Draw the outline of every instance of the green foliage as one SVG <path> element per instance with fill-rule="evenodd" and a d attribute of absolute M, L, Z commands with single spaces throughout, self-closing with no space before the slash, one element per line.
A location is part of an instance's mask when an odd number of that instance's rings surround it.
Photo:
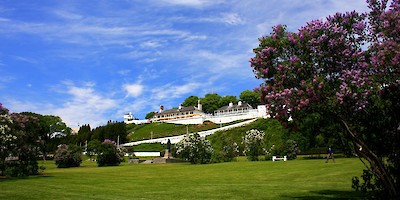
<path fill-rule="evenodd" d="M 185 136 L 184 139 L 179 142 L 176 146 L 176 153 L 179 157 L 192 163 L 193 164 L 205 164 L 210 162 L 213 153 L 213 149 L 209 141 L 203 137 L 200 137 L 200 135 L 196 133 L 188 136 Z"/>
<path fill-rule="evenodd" d="M 282 146 L 285 142 L 287 137 L 293 137 L 288 135 L 288 131 L 281 125 L 279 121 L 272 119 L 259 119 L 254 122 L 248 125 L 224 131 L 214 133 L 214 134 L 207 137 L 211 142 L 216 152 L 221 151 L 223 147 L 222 141 L 232 141 L 238 144 L 239 152 L 244 152 L 244 144 L 242 144 L 242 140 L 246 132 L 252 129 L 256 129 L 265 132 L 264 143 L 266 148 L 269 149 L 273 145 L 278 147 Z"/>
<path fill-rule="evenodd" d="M 114 122 L 110 121 L 104 126 L 100 126 L 93 130 L 91 140 L 95 140 L 104 141 L 105 139 L 109 139 L 113 141 L 117 141 L 119 137 L 120 143 L 123 143 L 128 142 L 127 137 L 126 124 L 123 122 Z"/>
<path fill-rule="evenodd" d="M 223 96 L 220 100 L 218 104 L 219 106 L 219 108 L 223 106 L 226 106 L 230 104 L 228 103 L 232 103 L 235 104 L 239 101 L 238 100 L 236 96 L 226 95 L 228 96 Z"/>
<path fill-rule="evenodd" d="M 80 127 L 78 131 L 78 135 L 76 137 L 74 142 L 72 143 L 79 144 L 85 144 L 86 142 L 91 140 L 93 133 L 89 124 L 85 124 L 81 126 Z"/>
<path fill-rule="evenodd" d="M 70 143 L 75 144 L 83 145 L 88 142 L 92 140 L 104 141 L 106 139 L 110 139 L 114 141 L 118 141 L 118 137 L 121 144 L 122 143 L 128 142 L 127 135 L 127 125 L 123 122 L 115 122 L 109 121 L 106 125 L 102 126 L 100 126 L 92 130 L 91 131 L 90 125 L 85 125 L 81 126 L 79 130 L 77 135 L 73 137 Z"/>
<path fill-rule="evenodd" d="M 365 159 L 370 164 L 365 166 L 370 169 L 383 185 L 381 194 L 389 194 L 391 199 L 399 199 L 400 162 L 398 157 L 400 140 L 399 135 L 400 108 L 399 104 L 400 86 L 399 82 L 400 66 L 400 42 L 399 37 L 400 5 L 399 1 L 366 1 L 371 12 L 361 13 L 354 12 L 338 13 L 323 20 L 313 20 L 294 32 L 288 32 L 286 26 L 276 25 L 270 35 L 260 38 L 259 46 L 254 49 L 255 56 L 249 60 L 257 78 L 265 80 L 259 89 L 265 93 L 266 105 L 271 116 L 280 119 L 283 123 L 287 123 L 288 119 L 300 120 L 307 114 L 319 113 L 321 117 L 330 119 L 331 123 L 326 126 L 322 124 L 318 125 L 316 135 L 323 133 L 322 127 L 332 130 L 340 135 L 341 142 L 359 156 Z M 339 142 L 333 138 L 322 135 L 324 140 L 331 144 Z M 342 125 L 341 129 L 333 129 Z"/>
<path fill-rule="evenodd" d="M 248 160 L 252 161 L 256 161 L 258 160 L 258 156 L 264 153 L 265 152 L 264 145 L 264 136 L 265 136 L 264 132 L 260 131 L 256 129 L 252 129 L 248 131 L 247 131 L 245 136 L 243 138 L 242 143 L 245 144 L 243 153 L 247 156 Z"/>
<path fill-rule="evenodd" d="M 241 101 L 245 102 L 252 106 L 253 108 L 257 108 L 257 106 L 261 104 L 260 97 L 261 99 L 261 93 L 259 91 L 255 92 L 248 90 L 244 90 L 240 95 L 239 97 Z"/>
<path fill-rule="evenodd" d="M 110 140 L 105 140 L 101 145 L 100 149 L 98 149 L 97 163 L 99 167 L 104 166 L 116 166 L 118 165 L 124 160 L 123 155 L 121 151 L 117 149 L 115 142 L 114 142 Z"/>
<path fill-rule="evenodd" d="M 360 180 L 356 175 L 352 179 L 352 188 L 356 190 L 357 191 L 361 191 L 371 197 L 371 199 L 390 199 L 390 195 L 389 197 L 388 194 L 384 194 L 379 192 L 382 188 L 383 186 L 379 179 L 374 174 L 374 173 L 367 169 L 364 169 L 363 172 L 362 176 L 361 174 L 362 182 Z"/>
<path fill-rule="evenodd" d="M 286 155 L 288 160 L 291 160 L 296 158 L 298 153 L 300 152 L 297 142 L 294 140 L 293 140 L 290 139 L 286 141 L 284 148 L 286 150 L 286 154 L 284 155 Z"/>
<path fill-rule="evenodd" d="M 234 143 L 238 144 L 239 154 L 245 150 L 245 146 L 242 140 L 246 132 L 252 129 L 256 129 L 264 132 L 265 134 L 263 142 L 263 148 L 265 148 L 266 160 L 270 160 L 274 156 L 288 156 L 288 158 L 293 159 L 295 158 L 297 154 L 301 152 L 302 147 L 298 141 L 301 141 L 301 143 L 306 143 L 306 141 L 302 136 L 297 133 L 291 133 L 286 129 L 282 126 L 280 122 L 274 119 L 258 119 L 258 120 L 246 126 L 236 128 L 224 131 L 214 133 L 214 134 L 207 137 L 210 141 L 214 149 L 213 162 L 218 162 L 223 161 L 222 157 L 224 154 L 224 148 L 230 148 L 226 147 Z"/>
<path fill-rule="evenodd" d="M 154 117 L 155 113 L 156 112 L 150 111 L 152 112 L 147 113 L 145 117 L 145 119 L 150 119 Z"/>
<path fill-rule="evenodd" d="M 15 176 L 27 176 L 37 174 L 39 169 L 36 157 L 38 152 L 41 148 L 40 141 L 40 137 L 41 129 L 38 118 L 26 115 L 15 113 L 9 114 L 7 109 L 3 107 L 0 102 L 0 175 Z"/>
<path fill-rule="evenodd" d="M 101 149 L 101 142 L 97 140 L 94 140 L 90 141 L 87 145 L 86 151 L 86 155 L 91 159 L 96 155 L 99 153 L 99 149 Z"/>
<path fill-rule="evenodd" d="M 40 137 L 41 141 L 41 150 L 43 154 L 44 155 L 45 155 L 50 152 L 55 152 L 57 148 L 58 145 L 62 142 L 67 142 L 67 138 L 66 136 L 70 135 L 71 131 L 71 130 L 62 120 L 59 116 L 48 115 L 44 115 L 30 112 L 22 112 L 21 114 L 26 116 L 30 116 L 35 118 L 38 119 L 38 136 Z M 62 134 L 60 135 L 54 135 L 54 133 L 58 133 L 57 132 Z"/>
<path fill-rule="evenodd" d="M 59 169 L 60 168 L 79 167 L 82 161 L 81 154 L 81 150 L 78 146 L 74 145 L 70 145 L 62 144 L 60 145 L 59 145 L 54 157 L 55 163 Z"/>
<path fill-rule="evenodd" d="M 188 96 L 190 97 L 186 98 L 182 104 L 182 106 L 186 107 L 191 106 L 197 106 L 198 104 L 198 100 L 200 99 L 196 96 Z"/>
<path fill-rule="evenodd" d="M 206 94 L 203 99 L 202 97 L 201 99 L 203 110 L 206 113 L 212 113 L 216 110 L 220 108 L 220 102 L 222 98 L 221 96 L 215 93 L 212 94 Z"/>
<path fill-rule="evenodd" d="M 226 137 L 226 136 L 225 132 L 220 132 L 220 135 L 219 140 L 220 141 L 211 143 L 213 147 L 214 151 L 212 159 L 212 162 L 229 162 L 235 160 L 236 157 L 239 156 L 239 147 L 237 143 L 230 137 Z"/>
<path fill-rule="evenodd" d="M 32 157 L 28 159 L 22 159 L 6 161 L 5 164 L 5 168 L 3 174 L 8 177 L 25 177 L 30 175 L 34 175 L 38 174 L 39 169 L 37 160 Z"/>

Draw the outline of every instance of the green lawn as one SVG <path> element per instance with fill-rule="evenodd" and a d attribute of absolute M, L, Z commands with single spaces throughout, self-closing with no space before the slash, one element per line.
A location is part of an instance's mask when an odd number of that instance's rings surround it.
<path fill-rule="evenodd" d="M 355 158 L 338 158 L 335 163 L 325 163 L 325 160 L 297 160 L 284 162 L 280 161 L 246 162 L 241 160 L 237 162 L 202 165 L 193 165 L 185 163 L 175 164 L 151 164 L 129 165 L 125 163 L 116 167 L 97 167 L 94 163 L 84 162 L 81 168 L 58 169 L 51 163 L 46 163 L 47 168 L 44 176 L 39 176 L 22 179 L 0 179 L 0 199 L 339 199 L 357 199 L 359 194 L 351 190 L 351 177 L 360 174 L 363 168 L 362 162 Z"/>

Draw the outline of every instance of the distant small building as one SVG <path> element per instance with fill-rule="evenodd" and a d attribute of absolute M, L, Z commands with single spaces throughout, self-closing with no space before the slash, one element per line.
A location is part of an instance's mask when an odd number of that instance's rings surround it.
<path fill-rule="evenodd" d="M 136 120 L 136 119 L 132 113 L 130 112 L 128 113 L 123 116 L 124 120 L 125 123 L 135 120 Z"/>
<path fill-rule="evenodd" d="M 130 112 L 128 113 L 123 116 L 124 120 L 125 123 L 128 124 L 133 124 L 131 123 L 137 124 L 141 124 L 150 123 L 150 121 L 148 120 L 140 120 L 134 117 L 134 115 Z"/>
<path fill-rule="evenodd" d="M 71 128 L 71 135 L 77 135 L 79 130 L 79 128 Z"/>

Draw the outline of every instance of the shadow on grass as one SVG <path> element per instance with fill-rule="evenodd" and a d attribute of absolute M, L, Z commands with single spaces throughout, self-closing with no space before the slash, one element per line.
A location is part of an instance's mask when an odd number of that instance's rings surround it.
<path fill-rule="evenodd" d="M 13 182 L 23 180 L 32 179 L 36 179 L 40 178 L 39 179 L 46 178 L 50 178 L 54 177 L 47 174 L 37 174 L 39 175 L 34 175 L 22 177 L 12 177 L 0 176 L 0 183 L 5 182 Z"/>
<path fill-rule="evenodd" d="M 348 191 L 328 190 L 321 190 L 319 191 L 310 191 L 308 195 L 299 194 L 299 195 L 294 194 L 290 195 L 286 195 L 282 196 L 283 198 L 292 199 L 298 199 L 303 200 L 301 199 L 308 200 L 322 200 L 343 199 L 366 199 L 366 196 L 360 192 L 354 191 Z"/>

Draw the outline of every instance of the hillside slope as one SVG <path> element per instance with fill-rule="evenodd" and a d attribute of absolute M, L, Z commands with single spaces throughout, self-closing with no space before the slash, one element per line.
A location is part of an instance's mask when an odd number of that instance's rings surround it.
<path fill-rule="evenodd" d="M 208 130 L 214 129 L 222 126 L 217 124 L 207 121 L 203 124 L 197 125 L 184 125 L 164 123 L 156 123 L 137 125 L 132 124 L 128 125 L 127 124 L 128 140 L 132 142 L 154 138 L 160 138 L 164 137 L 182 135 L 188 133 L 186 132 L 193 133 Z M 221 125 L 223 126 L 238 123 L 243 121 L 236 121 L 234 122 Z"/>
<path fill-rule="evenodd" d="M 243 137 L 245 136 L 246 132 L 252 129 L 256 129 L 265 133 L 264 139 L 266 147 L 270 147 L 273 145 L 278 146 L 282 146 L 286 140 L 285 140 L 288 136 L 288 131 L 282 127 L 280 123 L 276 120 L 270 119 L 258 119 L 258 120 L 248 125 L 224 131 L 217 132 L 211 135 L 206 138 L 212 143 L 214 149 L 222 149 L 224 143 L 229 142 L 236 142 L 239 147 L 239 151 L 242 152 L 245 146 L 242 143 Z"/>

